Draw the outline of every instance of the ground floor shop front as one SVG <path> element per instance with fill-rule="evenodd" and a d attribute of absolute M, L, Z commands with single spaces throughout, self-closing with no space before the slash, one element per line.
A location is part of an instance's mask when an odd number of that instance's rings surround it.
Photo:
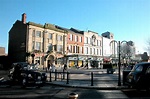
<path fill-rule="evenodd" d="M 106 61 L 106 57 L 99 56 L 85 55 L 76 55 L 78 54 L 74 55 L 61 55 L 52 53 L 50 54 L 46 55 L 48 54 L 42 55 L 44 54 L 40 55 L 35 55 L 34 59 L 34 63 L 38 63 L 41 67 L 42 68 L 44 69 L 48 67 L 49 64 L 52 64 L 56 66 L 57 67 L 63 67 L 65 63 L 67 66 L 68 67 L 84 67 L 91 68 L 89 67 L 98 68 L 104 68 L 101 66 L 103 66 L 102 64 L 106 62 L 109 62 L 110 61 L 108 61 L 109 59 L 107 58 L 108 60 L 107 61 Z"/>

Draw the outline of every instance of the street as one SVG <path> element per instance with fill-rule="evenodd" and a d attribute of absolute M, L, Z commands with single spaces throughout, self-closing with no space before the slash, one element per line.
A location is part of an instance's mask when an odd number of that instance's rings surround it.
<path fill-rule="evenodd" d="M 78 99 L 98 99 L 103 98 L 101 99 L 116 98 L 114 99 L 123 98 L 143 98 L 150 98 L 150 92 L 147 92 L 143 90 L 139 91 L 138 91 L 134 89 L 130 89 L 126 88 L 118 89 L 112 90 L 114 89 L 108 89 L 106 88 L 105 90 L 101 89 L 91 88 L 82 88 L 62 86 L 62 87 L 56 85 L 52 85 L 48 83 L 44 86 L 40 88 L 32 87 L 23 88 L 20 86 L 15 86 L 9 87 L 5 82 L 3 86 L 0 82 L 0 98 L 29 98 L 33 99 L 34 98 L 39 99 L 43 98 L 44 99 L 68 99 L 68 95 L 73 92 L 79 94 Z M 94 85 L 98 86 L 102 85 L 101 87 L 105 87 L 103 85 L 108 83 L 112 82 L 117 85 L 117 74 L 108 74 L 104 72 L 103 73 L 101 69 L 99 73 L 94 75 L 95 76 L 95 80 L 99 81 L 97 83 L 99 84 L 94 83 Z M 84 84 L 86 80 L 81 82 L 78 81 L 80 81 L 79 79 L 83 78 L 87 76 L 90 78 L 89 75 L 91 71 L 94 72 L 99 71 L 97 70 L 84 70 L 86 71 L 78 70 L 72 70 L 71 72 L 70 70 L 72 76 L 71 76 L 73 81 L 72 81 L 70 85 L 80 83 L 80 85 Z M 78 78 L 77 78 L 75 73 L 77 73 Z M 103 80 L 105 81 L 102 81 Z M 75 83 L 76 82 L 78 83 Z M 89 83 L 90 85 L 90 82 Z"/>
<path fill-rule="evenodd" d="M 16 98 L 40 98 L 42 97 L 44 99 L 50 98 L 51 99 L 57 99 L 55 98 L 62 99 L 66 99 L 68 98 L 68 94 L 72 92 L 74 92 L 78 94 L 79 95 L 78 99 L 88 99 L 95 98 L 93 99 L 100 98 L 127 98 L 127 97 L 124 93 L 119 90 L 96 90 L 88 89 L 72 88 L 55 87 L 51 86 L 46 86 L 39 89 L 38 88 L 34 88 L 30 87 L 32 88 L 23 89 L 18 86 L 15 86 L 11 88 L 0 88 L 0 98 L 13 98 L 11 97 Z"/>
<path fill-rule="evenodd" d="M 100 90 L 90 89 L 76 88 L 72 88 L 60 87 L 48 85 L 40 88 L 30 87 L 24 89 L 19 86 L 7 87 L 0 87 L 0 98 L 31 98 L 42 99 L 40 98 L 47 99 L 68 99 L 68 95 L 73 92 L 78 94 L 79 95 L 78 99 L 100 99 L 116 98 L 114 99 L 123 98 L 140 98 L 144 99 L 145 98 L 150 98 L 150 94 L 144 91 L 137 91 L 133 89 L 129 89 L 115 90 Z"/>

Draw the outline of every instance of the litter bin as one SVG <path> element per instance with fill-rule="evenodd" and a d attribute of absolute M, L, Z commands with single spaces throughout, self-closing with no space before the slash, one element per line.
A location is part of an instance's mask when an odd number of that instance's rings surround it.
<path fill-rule="evenodd" d="M 104 64 L 103 65 L 103 69 L 107 69 L 107 74 L 113 74 L 114 71 L 113 66 L 112 64 L 108 63 Z"/>
<path fill-rule="evenodd" d="M 125 84 L 127 75 L 129 74 L 131 70 L 123 70 L 123 85 L 127 85 Z"/>

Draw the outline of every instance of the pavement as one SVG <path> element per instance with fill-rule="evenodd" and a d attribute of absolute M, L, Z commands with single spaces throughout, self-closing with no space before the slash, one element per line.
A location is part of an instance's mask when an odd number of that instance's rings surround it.
<path fill-rule="evenodd" d="M 66 78 L 63 78 L 62 72 L 57 75 L 57 79 L 56 80 L 55 75 L 53 72 L 51 75 L 52 77 L 50 82 L 49 74 L 51 73 L 47 72 L 48 78 L 47 84 L 51 85 L 67 87 L 78 88 L 94 89 L 109 90 L 117 90 L 125 88 L 127 88 L 127 86 L 123 86 L 122 81 L 122 80 L 121 81 L 121 86 L 118 86 L 118 72 L 116 71 L 112 74 L 107 74 L 106 70 L 102 69 L 73 69 L 75 70 L 70 69 L 68 70 L 70 74 L 69 73 L 69 78 L 67 81 L 67 75 L 64 76 Z M 8 79 L 8 72 L 10 71 L 6 70 L 0 70 L 0 80 L 7 79 Z M 62 70 L 61 68 L 57 68 L 58 72 L 61 72 Z M 93 72 L 93 81 L 92 79 L 91 72 Z M 121 79 L 122 79 L 122 73 L 121 74 Z M 46 72 L 44 71 L 42 70 L 42 72 Z"/>
<path fill-rule="evenodd" d="M 107 74 L 107 71 L 103 69 L 92 69 L 84 70 L 86 69 L 82 70 L 79 69 L 75 70 L 70 70 L 72 69 L 68 70 L 70 72 L 69 76 L 69 80 L 67 82 L 67 78 L 64 79 L 63 80 L 62 75 L 57 75 L 57 79 L 55 79 L 55 74 L 52 74 L 52 77 L 51 82 L 48 75 L 48 82 L 46 83 L 53 85 L 61 86 L 65 87 L 80 88 L 92 89 L 109 90 L 117 90 L 125 88 L 127 88 L 127 86 L 124 86 L 122 80 L 122 72 L 121 75 L 121 86 L 118 86 L 118 72 L 116 71 L 112 74 Z M 93 72 L 93 81 L 91 78 L 91 72 Z"/>

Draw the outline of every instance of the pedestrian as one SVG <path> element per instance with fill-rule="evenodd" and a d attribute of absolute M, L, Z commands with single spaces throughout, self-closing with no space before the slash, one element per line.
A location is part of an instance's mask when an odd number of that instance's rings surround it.
<path fill-rule="evenodd" d="M 67 70 L 67 66 L 68 65 L 64 64 L 64 70 Z"/>
<path fill-rule="evenodd" d="M 55 72 L 55 65 L 53 63 L 51 64 L 52 72 Z"/>
<path fill-rule="evenodd" d="M 49 72 L 50 68 L 50 63 L 48 63 L 47 71 L 48 70 Z"/>
<path fill-rule="evenodd" d="M 76 69 L 78 69 L 78 65 L 75 65 Z"/>
<path fill-rule="evenodd" d="M 88 68 L 88 62 L 85 66 L 85 68 L 89 69 Z"/>
<path fill-rule="evenodd" d="M 15 67 L 13 75 L 14 80 L 15 79 L 20 79 L 17 77 L 21 77 L 17 75 L 21 75 L 21 70 L 20 72 L 21 67 L 20 64 L 17 64 Z"/>

